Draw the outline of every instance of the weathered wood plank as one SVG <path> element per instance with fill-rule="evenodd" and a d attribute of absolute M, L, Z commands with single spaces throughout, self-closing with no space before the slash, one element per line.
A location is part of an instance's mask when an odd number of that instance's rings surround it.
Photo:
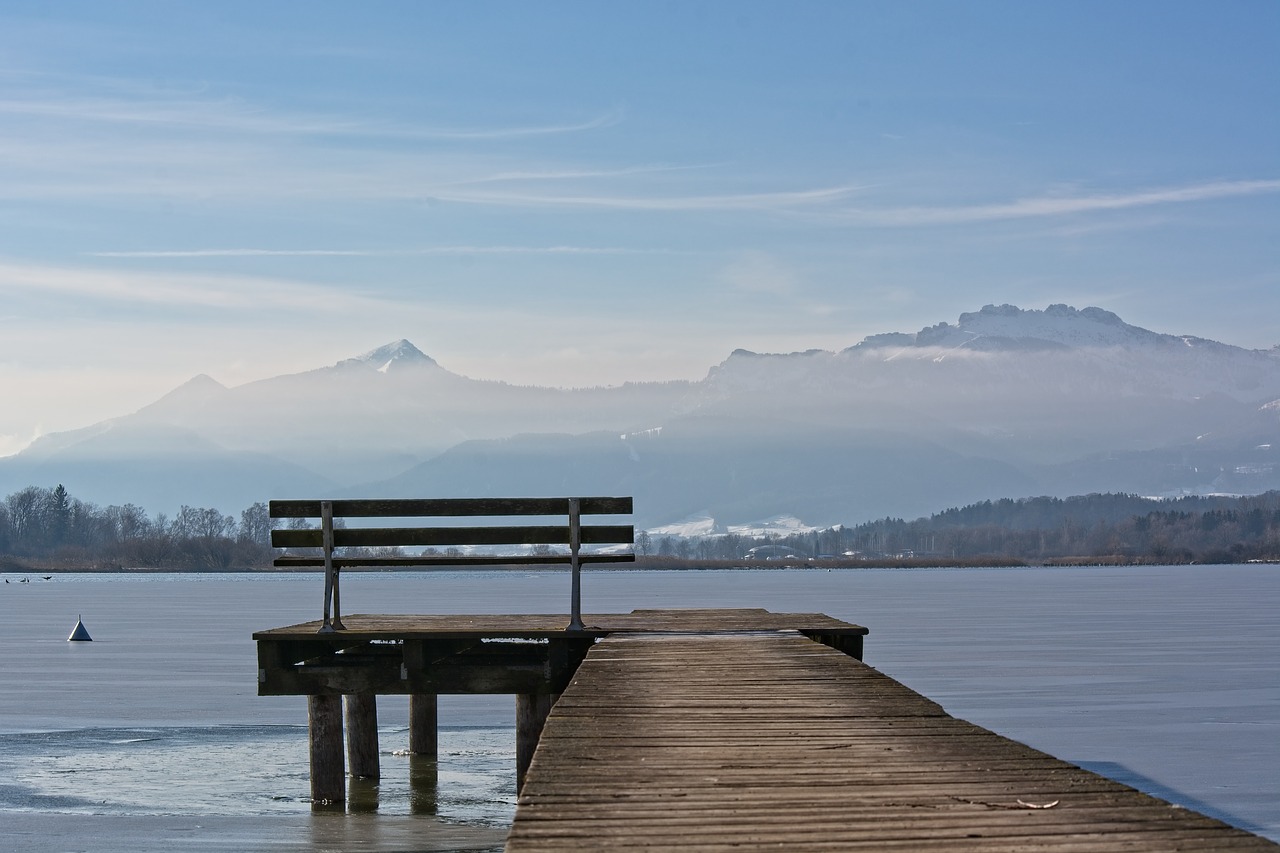
<path fill-rule="evenodd" d="M 428 547 L 454 546 L 539 545 L 569 545 L 571 532 L 567 525 L 531 525 L 501 526 L 495 525 L 459 527 L 389 527 L 341 528 L 333 530 L 333 545 L 339 547 L 423 546 Z M 580 528 L 582 545 L 631 544 L 635 538 L 633 525 L 584 525 Z M 322 531 L 318 529 L 276 529 L 271 532 L 272 546 L 280 548 L 318 548 L 323 546 Z"/>
<path fill-rule="evenodd" d="M 507 849 L 511 853 L 564 849 L 717 851 L 758 849 L 1032 851 L 1277 850 L 1271 842 L 1147 795 L 946 714 L 938 705 L 851 658 L 791 633 L 756 633 L 711 635 L 614 633 L 594 646 L 550 714 L 524 783 Z"/>
<path fill-rule="evenodd" d="M 360 499 L 332 501 L 334 516 L 339 517 L 464 517 L 487 516 L 502 517 L 567 515 L 569 498 L 453 498 L 449 499 Z M 632 514 L 633 509 L 632 497 L 584 497 L 579 499 L 579 513 L 586 515 Z M 269 502 L 270 518 L 320 518 L 321 500 L 273 500 Z"/>
<path fill-rule="evenodd" d="M 564 565 L 570 562 L 569 554 L 557 555 L 483 555 L 384 557 L 335 557 L 332 564 L 341 568 L 373 567 L 490 566 Z M 273 565 L 282 568 L 298 568 L 321 567 L 325 564 L 322 557 L 282 556 L 273 560 Z M 635 562 L 635 556 L 629 553 L 580 554 L 580 564 Z"/>
<path fill-rule="evenodd" d="M 356 614 L 343 617 L 347 629 L 338 636 L 316 634 L 319 620 L 255 632 L 252 638 L 296 642 L 301 647 L 314 645 L 320 647 L 335 643 L 353 645 L 378 640 L 521 637 L 526 638 L 545 638 L 564 635 L 564 614 L 447 615 L 392 614 Z M 866 634 L 868 629 L 823 614 L 803 613 L 773 613 L 762 610 L 688 610 L 637 611 L 627 614 L 585 614 L 588 632 L 600 636 L 623 632 L 634 634 L 704 630 L 717 631 L 790 630 Z"/>
<path fill-rule="evenodd" d="M 851 851 L 921 851 L 925 853 L 1043 853 L 1166 853 L 1177 850 L 1211 853 L 1253 849 L 1247 840 L 1226 839 L 1211 833 L 1193 833 L 1178 837 L 1166 836 L 1151 844 L 1149 839 L 1119 839 L 1107 834 L 1089 834 L 1071 837 L 1055 837 L 1044 840 L 1028 837 L 997 839 L 980 837 L 960 838 L 856 841 L 849 839 L 830 841 L 806 837 L 799 844 L 793 837 L 757 842 L 691 842 L 681 837 L 658 837 L 633 843 L 623 839 L 611 839 L 607 845 L 584 844 L 582 839 L 558 839 L 543 845 L 543 849 L 580 849 L 605 850 L 611 853 L 652 853 L 656 850 L 678 850 L 682 853 L 740 853 L 752 850 L 802 850 L 812 853 Z M 515 849 L 509 838 L 507 850 Z"/>

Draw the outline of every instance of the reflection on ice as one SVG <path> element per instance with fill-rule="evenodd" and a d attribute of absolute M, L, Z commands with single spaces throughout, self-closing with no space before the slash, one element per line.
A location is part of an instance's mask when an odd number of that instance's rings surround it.
<path fill-rule="evenodd" d="M 0 738 L 0 770 L 9 783 L 0 786 L 0 810 L 53 811 L 64 813 L 150 815 L 177 814 L 230 814 L 261 815 L 302 812 L 308 808 L 309 786 L 306 727 L 282 726 L 151 729 L 152 737 L 129 737 L 130 731 L 90 729 L 65 732 L 13 734 Z M 500 727 L 454 728 L 441 728 L 439 763 L 404 754 L 403 750 L 385 750 L 381 779 L 349 779 L 349 811 L 391 814 L 429 814 L 468 824 L 501 826 L 508 824 L 515 807 L 513 732 Z M 405 729 L 387 728 L 379 732 L 384 744 L 408 738 Z"/>

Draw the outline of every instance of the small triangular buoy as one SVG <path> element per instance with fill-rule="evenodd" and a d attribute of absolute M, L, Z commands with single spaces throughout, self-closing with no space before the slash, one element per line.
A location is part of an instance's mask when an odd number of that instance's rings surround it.
<path fill-rule="evenodd" d="M 82 618 L 78 616 L 77 624 L 68 638 L 68 641 L 93 641 L 82 621 Z"/>

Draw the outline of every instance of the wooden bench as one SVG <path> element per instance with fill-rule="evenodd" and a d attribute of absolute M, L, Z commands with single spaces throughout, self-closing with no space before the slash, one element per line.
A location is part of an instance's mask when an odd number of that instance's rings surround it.
<path fill-rule="evenodd" d="M 272 547 L 287 549 L 319 549 L 320 554 L 284 554 L 273 561 L 276 567 L 324 567 L 325 585 L 322 634 L 344 629 L 340 613 L 339 577 L 341 569 L 351 567 L 489 566 L 500 565 L 569 564 L 572 574 L 569 630 L 582 630 L 580 568 L 583 563 L 628 562 L 635 559 L 633 550 L 581 553 L 582 545 L 609 546 L 631 545 L 635 533 L 632 524 L 582 525 L 584 515 L 629 515 L 632 511 L 631 497 L 575 497 L 571 498 L 489 498 L 354 500 L 273 500 L 268 504 L 271 519 L 319 519 L 319 527 L 271 530 Z M 482 524 L 345 527 L 345 519 L 373 519 L 383 523 L 398 519 L 484 519 Z M 509 523 L 509 519 L 526 519 L 544 517 L 539 523 Z M 425 548 L 421 553 L 406 555 L 398 551 L 403 548 Z"/>

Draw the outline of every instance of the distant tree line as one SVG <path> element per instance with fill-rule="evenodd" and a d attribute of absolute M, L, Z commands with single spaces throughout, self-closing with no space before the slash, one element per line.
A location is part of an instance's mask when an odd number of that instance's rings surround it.
<path fill-rule="evenodd" d="M 1094 494 L 1063 499 L 1046 497 L 985 501 L 911 521 L 893 518 L 799 534 L 761 538 L 731 535 L 696 540 L 673 537 L 637 536 L 637 552 L 652 563 L 664 560 L 715 563 L 748 559 L 754 549 L 765 560 L 799 560 L 837 563 L 944 564 L 959 562 L 973 564 L 1105 562 L 1110 563 L 1232 563 L 1253 560 L 1280 560 L 1280 491 L 1253 497 L 1209 496 L 1157 501 L 1132 494 Z"/>
<path fill-rule="evenodd" d="M 138 567 L 184 570 L 221 570 L 269 566 L 273 555 L 269 540 L 271 526 L 266 503 L 257 503 L 242 511 L 238 520 L 215 509 L 184 506 L 171 518 L 162 513 L 151 516 L 134 504 L 102 507 L 75 498 L 60 484 L 52 488 L 30 486 L 7 496 L 0 504 L 0 570 L 19 570 L 30 565 L 94 569 Z"/>
<path fill-rule="evenodd" d="M 724 535 L 695 538 L 638 534 L 635 542 L 641 565 L 683 564 L 734 565 L 753 559 L 794 563 L 929 565 L 1102 562 L 1109 563 L 1231 563 L 1252 560 L 1280 560 L 1280 491 L 1246 497 L 1213 496 L 1157 501 L 1130 494 L 1095 494 L 1064 499 L 1045 497 L 985 501 L 910 521 L 892 518 L 787 536 Z M 242 511 L 237 518 L 214 509 L 184 506 L 171 518 L 162 513 L 151 516 L 135 504 L 101 507 L 72 497 L 61 484 L 51 488 L 29 486 L 0 500 L 0 572 L 34 567 L 107 570 L 129 568 L 214 571 L 269 568 L 276 551 L 270 547 L 271 520 L 265 503 L 256 503 Z M 305 519 L 292 519 L 288 526 L 309 527 Z"/>
<path fill-rule="evenodd" d="M 870 553 L 905 553 L 970 559 L 986 556 L 1041 562 L 1094 562 L 1229 563 L 1280 558 L 1280 491 L 1256 496 L 1199 496 L 1157 501 L 1129 494 L 1096 494 L 1064 499 L 1044 497 L 983 502 L 909 522 L 888 518 L 841 531 L 840 541 L 852 549 Z"/>

